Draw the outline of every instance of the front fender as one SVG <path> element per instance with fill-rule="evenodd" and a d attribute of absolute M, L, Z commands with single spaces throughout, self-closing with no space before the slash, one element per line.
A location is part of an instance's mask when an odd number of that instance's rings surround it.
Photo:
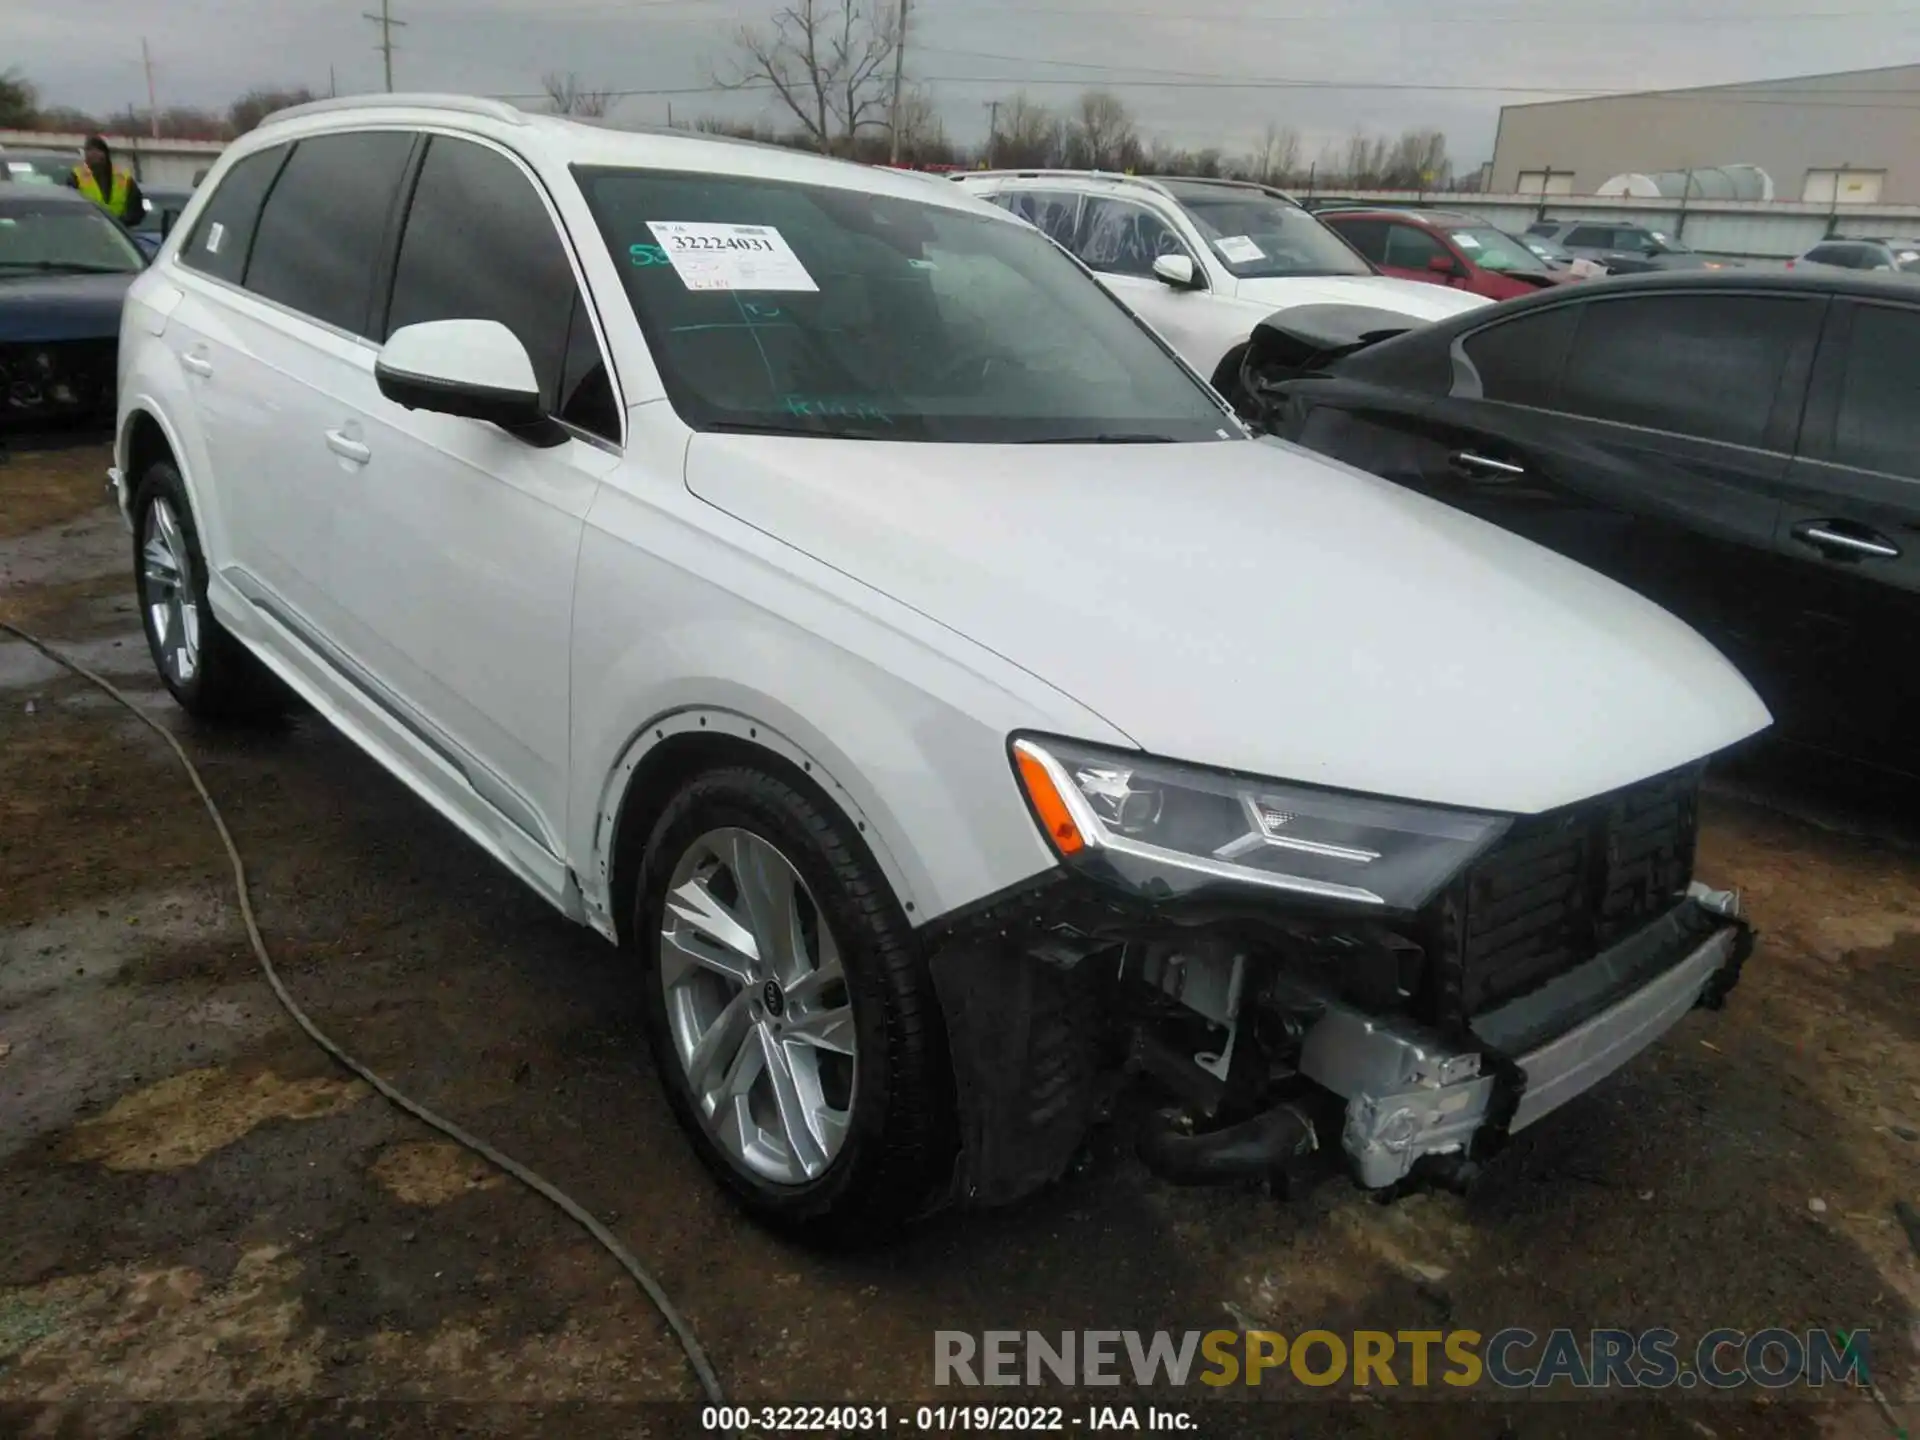
<path fill-rule="evenodd" d="M 718 730 L 770 751 L 813 777 L 861 832 L 911 922 L 918 925 L 1049 869 L 1056 861 L 1028 812 L 1007 760 L 1006 738 L 1013 730 L 1046 726 L 1124 746 L 1132 742 L 1076 703 L 960 637 L 677 490 L 645 498 L 616 484 L 602 489 L 583 540 L 575 605 L 573 751 L 568 850 L 590 912 L 608 918 L 617 904 L 611 851 L 628 782 L 647 751 L 683 730 Z"/>

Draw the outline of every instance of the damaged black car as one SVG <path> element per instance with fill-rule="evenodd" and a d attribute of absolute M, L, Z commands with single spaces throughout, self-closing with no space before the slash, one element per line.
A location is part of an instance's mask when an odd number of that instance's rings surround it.
<path fill-rule="evenodd" d="M 0 428 L 13 433 L 45 427 L 94 423 L 110 425 L 114 414 L 119 324 L 126 290 L 147 262 L 127 232 L 87 199 L 55 187 L 12 185 L 0 189 Z"/>

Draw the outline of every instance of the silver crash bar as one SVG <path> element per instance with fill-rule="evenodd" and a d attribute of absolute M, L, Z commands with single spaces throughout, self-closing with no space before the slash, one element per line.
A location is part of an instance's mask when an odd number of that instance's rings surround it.
<path fill-rule="evenodd" d="M 1404 1179 L 1423 1156 L 1462 1153 L 1488 1117 L 1496 1080 L 1482 1069 L 1482 1055 L 1414 1025 L 1381 1019 L 1322 996 L 1320 1015 L 1304 1038 L 1300 1072 L 1347 1101 L 1342 1139 L 1361 1185 L 1383 1188 Z M 1733 959 L 1743 931 L 1723 926 L 1670 967 L 1586 1019 L 1513 1057 L 1525 1077 L 1524 1091 L 1506 1129 L 1511 1133 L 1532 1124 L 1611 1074 L 1673 1027 L 1700 999 L 1709 982 Z M 1564 982 L 1568 995 L 1593 977 L 1574 974 L 1544 986 L 1541 993 L 1476 1022 L 1476 1031 L 1525 1023 L 1528 1016 L 1506 1014 L 1529 1009 L 1535 1021 L 1556 1003 L 1554 988 Z M 1739 919 L 1739 896 L 1694 884 L 1688 893 L 1703 909 L 1731 920 Z M 1604 954 L 1580 969 L 1604 969 L 1610 958 Z"/>

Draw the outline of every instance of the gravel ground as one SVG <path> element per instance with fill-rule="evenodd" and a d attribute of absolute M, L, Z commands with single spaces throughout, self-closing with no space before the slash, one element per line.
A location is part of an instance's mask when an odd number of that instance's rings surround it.
<path fill-rule="evenodd" d="M 153 678 L 132 605 L 127 538 L 101 496 L 105 449 L 84 445 L 0 461 L 0 611 L 104 670 L 188 739 L 249 861 L 263 927 L 290 983 L 323 1026 L 404 1088 L 535 1166 L 612 1224 L 682 1302 L 736 1398 L 749 1402 L 947 1400 L 931 1375 L 934 1330 L 1529 1327 L 1867 1328 L 1877 1383 L 1908 1425 L 1916 1265 L 1894 1201 L 1920 1193 L 1920 826 L 1766 776 L 1717 788 L 1708 807 L 1701 878 L 1743 890 L 1764 939 L 1727 1011 L 1693 1014 L 1657 1049 L 1511 1146 L 1471 1199 L 1427 1194 L 1380 1206 L 1338 1181 L 1292 1203 L 1241 1190 L 1177 1191 L 1152 1179 L 1109 1137 L 1087 1172 L 1013 1213 L 940 1218 L 882 1254 L 828 1258 L 785 1246 L 741 1221 L 709 1184 L 672 1126 L 640 1040 L 633 972 L 620 953 L 560 920 L 312 716 L 268 735 L 191 728 Z M 622 1407 L 697 1396 L 672 1340 L 617 1266 L 560 1215 L 345 1079 L 283 1018 L 246 950 L 216 837 L 158 740 L 81 683 L 0 641 L 0 1406 L 0 1432 L 59 1434 L 355 1433 L 625 1434 L 687 1426 L 688 1415 Z M 1479 1398 L 1413 1406 L 1294 1389 L 1297 1405 L 1234 1404 L 1184 1391 L 1206 1434 L 1543 1436 L 1887 1436 L 1895 1422 L 1853 1391 L 1814 1401 L 1670 1393 L 1615 1405 Z"/>

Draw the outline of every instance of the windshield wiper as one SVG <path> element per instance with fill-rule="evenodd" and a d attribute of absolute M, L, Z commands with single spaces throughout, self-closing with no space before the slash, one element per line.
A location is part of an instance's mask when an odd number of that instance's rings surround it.
<path fill-rule="evenodd" d="M 135 271 L 78 262 L 43 261 L 24 261 L 0 259 L 0 267 L 28 270 L 41 273 L 112 274 L 131 274 Z"/>
<path fill-rule="evenodd" d="M 860 440 L 878 440 L 886 437 L 868 432 L 754 422 L 714 421 L 703 427 L 712 432 L 757 435 L 801 436 L 812 438 L 826 438 Z"/>
<path fill-rule="evenodd" d="M 1083 436 L 1051 437 L 1020 442 L 1035 445 L 1177 443 L 1172 436 L 1162 434 L 1109 432 Z"/>

